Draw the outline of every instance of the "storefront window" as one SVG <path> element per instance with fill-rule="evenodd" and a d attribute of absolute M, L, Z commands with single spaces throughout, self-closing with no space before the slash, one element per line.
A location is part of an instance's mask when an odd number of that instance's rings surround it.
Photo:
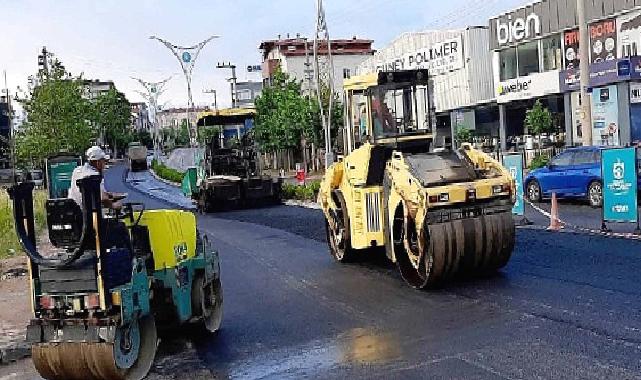
<path fill-rule="evenodd" d="M 538 41 L 531 41 L 518 46 L 518 68 L 519 76 L 526 76 L 532 73 L 540 72 L 539 66 Z"/>
<path fill-rule="evenodd" d="M 554 36 L 542 40 L 543 67 L 544 71 L 556 70 L 561 68 L 562 63 L 561 59 L 562 55 L 561 42 L 560 36 Z"/>
<path fill-rule="evenodd" d="M 516 78 L 517 76 L 517 61 L 516 48 L 509 48 L 499 52 L 500 72 L 500 80 L 503 81 Z"/>

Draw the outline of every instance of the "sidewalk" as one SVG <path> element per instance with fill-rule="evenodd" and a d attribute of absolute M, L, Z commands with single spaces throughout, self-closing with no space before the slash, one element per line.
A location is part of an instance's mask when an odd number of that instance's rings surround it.
<path fill-rule="evenodd" d="M 196 210 L 196 207 L 192 200 L 184 196 L 180 188 L 179 187 L 165 182 L 158 179 L 152 175 L 151 171 L 137 172 L 129 172 L 128 170 L 126 180 L 128 185 L 152 197 L 172 204 L 180 208 L 188 210 Z"/>

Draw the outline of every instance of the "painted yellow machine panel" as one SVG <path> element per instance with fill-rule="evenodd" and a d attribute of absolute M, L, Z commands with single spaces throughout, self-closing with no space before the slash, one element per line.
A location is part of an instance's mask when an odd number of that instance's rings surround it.
<path fill-rule="evenodd" d="M 146 226 L 149 230 L 150 242 L 154 257 L 155 266 L 155 270 L 160 270 L 174 268 L 181 262 L 195 256 L 196 248 L 196 220 L 195 215 L 189 212 L 174 210 L 150 210 L 144 212 L 139 225 Z"/>

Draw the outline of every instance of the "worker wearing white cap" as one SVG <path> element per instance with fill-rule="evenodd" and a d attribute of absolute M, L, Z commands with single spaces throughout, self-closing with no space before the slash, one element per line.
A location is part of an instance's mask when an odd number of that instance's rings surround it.
<path fill-rule="evenodd" d="M 82 207 L 82 195 L 77 184 L 78 180 L 92 176 L 103 174 L 106 164 L 106 156 L 104 151 L 98 146 L 93 146 L 86 151 L 87 162 L 83 165 L 74 169 L 71 180 L 71 186 L 68 193 L 68 198 L 73 199 L 78 205 Z M 124 198 L 126 194 L 118 194 L 107 192 L 104 185 L 104 177 L 101 183 L 101 194 L 103 206 L 117 208 L 119 205 L 115 202 L 115 198 Z"/>

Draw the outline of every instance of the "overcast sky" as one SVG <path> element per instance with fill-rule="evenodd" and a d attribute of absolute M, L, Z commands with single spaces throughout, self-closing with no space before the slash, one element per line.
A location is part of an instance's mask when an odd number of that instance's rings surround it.
<path fill-rule="evenodd" d="M 194 101 L 198 105 L 212 103 L 211 95 L 204 94 L 202 90 L 213 88 L 218 91 L 219 106 L 230 105 L 229 85 L 225 82 L 230 72 L 214 68 L 218 61 L 231 61 L 237 65 L 239 80 L 260 80 L 260 75 L 246 73 L 245 66 L 260 63 L 261 58 L 258 46 L 262 40 L 300 33 L 304 36 L 312 36 L 315 30 L 315 0 L 184 0 L 178 1 L 142 0 L 0 0 L 0 70 L 6 70 L 11 92 L 18 86 L 25 87 L 28 76 L 37 72 L 37 56 L 43 45 L 56 55 L 72 73 L 91 79 L 113 80 L 131 101 L 139 101 L 138 86 L 130 77 L 140 77 L 148 81 L 157 81 L 174 74 L 160 103 L 169 106 L 186 105 L 186 85 L 177 61 L 161 43 L 147 39 L 151 35 L 156 35 L 179 45 L 191 45 L 214 34 L 222 37 L 207 45 L 198 59 L 193 76 Z M 441 28 L 445 29 L 473 25 L 485 25 L 489 17 L 514 8 L 530 1 L 520 0 L 324 0 L 331 38 L 348 38 L 354 36 L 373 39 L 376 48 L 382 48 L 402 32 Z"/>

